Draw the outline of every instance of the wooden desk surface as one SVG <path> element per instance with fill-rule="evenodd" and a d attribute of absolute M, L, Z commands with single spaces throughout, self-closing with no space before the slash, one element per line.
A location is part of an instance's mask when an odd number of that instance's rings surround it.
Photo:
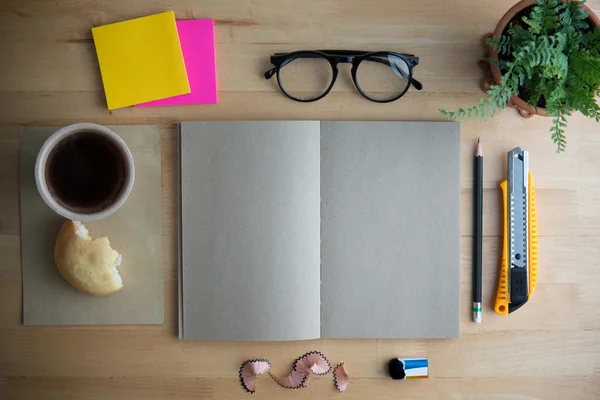
<path fill-rule="evenodd" d="M 274 373 L 285 373 L 294 357 L 314 349 L 323 351 L 332 361 L 345 361 L 352 380 L 346 393 L 336 394 L 329 378 L 316 378 L 306 390 L 286 391 L 264 376 L 255 398 L 449 399 L 599 399 L 600 391 L 600 125 L 579 115 L 570 119 L 567 153 L 556 156 L 548 129 L 551 121 L 540 117 L 524 120 L 512 109 L 485 123 L 464 123 L 462 130 L 462 209 L 461 340 L 323 340 L 283 343 L 253 343 L 185 342 L 177 340 L 175 124 L 179 120 L 308 119 L 371 120 L 443 120 L 437 108 L 471 105 L 480 95 L 478 58 L 483 55 L 480 39 L 516 0 L 432 0 L 395 2 L 387 0 L 173 0 L 169 1 L 3 0 L 0 7 L 0 399 L 218 399 L 247 398 L 236 376 L 242 360 L 260 356 L 271 360 Z M 162 132 L 165 324 L 156 326 L 22 327 L 18 183 L 18 125 L 60 125 L 88 120 L 102 124 L 157 124 Z M 106 110 L 90 27 L 163 11 L 171 8 L 178 18 L 215 18 L 216 27 L 219 105 L 211 106 Z M 262 78 L 273 52 L 320 48 L 383 49 L 415 53 L 422 59 L 414 74 L 425 86 L 421 93 L 412 89 L 398 102 L 381 105 L 364 100 L 347 81 L 345 66 L 331 95 L 311 105 L 285 99 L 273 82 Z M 498 185 L 504 176 L 506 152 L 517 145 L 529 150 L 536 180 L 540 234 L 540 282 L 531 302 L 512 316 L 498 317 L 491 309 L 500 254 L 500 202 Z M 484 324 L 474 325 L 470 317 L 472 180 L 471 173 L 473 142 L 481 135 L 485 153 Z M 387 378 L 384 366 L 389 358 L 422 355 L 429 356 L 431 378 L 416 382 L 397 382 Z M 600 0 L 588 2 L 599 13 Z"/>

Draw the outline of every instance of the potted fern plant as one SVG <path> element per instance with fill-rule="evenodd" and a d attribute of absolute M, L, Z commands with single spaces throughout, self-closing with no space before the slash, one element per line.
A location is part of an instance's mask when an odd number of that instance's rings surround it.
<path fill-rule="evenodd" d="M 600 108 L 596 97 L 600 95 L 600 19 L 580 1 L 540 0 L 523 0 L 511 8 L 500 21 L 494 32 L 483 37 L 490 50 L 490 56 L 487 60 L 490 64 L 493 80 L 485 89 L 490 97 L 480 99 L 479 103 L 471 107 L 452 111 L 441 110 L 442 114 L 453 120 L 478 119 L 485 120 L 497 114 L 507 106 L 517 108 L 523 117 L 529 117 L 535 114 L 554 117 L 550 131 L 552 139 L 557 146 L 557 153 L 566 149 L 567 116 L 577 111 L 600 122 Z"/>

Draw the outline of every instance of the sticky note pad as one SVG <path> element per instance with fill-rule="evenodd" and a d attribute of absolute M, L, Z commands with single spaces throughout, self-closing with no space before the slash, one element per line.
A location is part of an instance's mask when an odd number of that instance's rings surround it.
<path fill-rule="evenodd" d="M 214 28 L 214 23 L 212 19 L 205 19 L 201 20 L 179 20 L 176 22 L 189 82 L 191 93 L 173 97 L 166 99 L 140 104 L 137 106 L 162 106 L 196 104 L 212 104 L 217 103 Z"/>
<path fill-rule="evenodd" d="M 109 110 L 164 98 L 190 93 L 188 81 L 175 20 L 174 13 L 170 11 L 154 15 L 92 28 L 92 32 L 97 53 L 108 106 Z"/>

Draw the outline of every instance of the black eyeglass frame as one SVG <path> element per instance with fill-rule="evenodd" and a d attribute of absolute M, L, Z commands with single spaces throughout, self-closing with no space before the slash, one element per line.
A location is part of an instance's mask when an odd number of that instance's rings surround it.
<path fill-rule="evenodd" d="M 279 88 L 288 98 L 301 102 L 313 102 L 321 99 L 329 93 L 335 84 L 338 74 L 337 65 L 341 63 L 348 63 L 352 64 L 351 75 L 354 83 L 357 89 L 362 96 L 371 101 L 378 103 L 387 103 L 395 101 L 402 97 L 408 90 L 411 84 L 418 90 L 422 89 L 422 84 L 412 77 L 413 69 L 419 62 L 419 58 L 412 54 L 398 53 L 386 51 L 378 51 L 372 52 L 349 50 L 306 50 L 287 53 L 276 53 L 270 57 L 270 61 L 275 67 L 264 73 L 265 79 L 269 79 L 276 75 Z M 395 97 L 388 99 L 376 99 L 368 96 L 361 88 L 356 76 L 358 68 L 361 62 L 370 57 L 387 57 L 392 56 L 400 58 L 407 63 L 409 70 L 409 75 L 407 79 L 409 83 L 403 91 Z M 280 76 L 280 72 L 281 68 L 297 58 L 322 58 L 328 61 L 332 69 L 332 79 L 330 85 L 320 96 L 310 99 L 303 99 L 295 97 L 286 91 L 281 83 Z M 376 59 L 371 59 L 367 61 L 376 61 L 389 65 L 388 61 Z"/>

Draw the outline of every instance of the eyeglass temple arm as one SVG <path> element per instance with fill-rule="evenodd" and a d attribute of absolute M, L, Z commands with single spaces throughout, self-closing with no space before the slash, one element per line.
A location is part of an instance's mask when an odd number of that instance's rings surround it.
<path fill-rule="evenodd" d="M 264 73 L 264 75 L 265 79 L 269 79 L 273 77 L 274 76 L 276 72 L 276 68 L 272 68 Z"/>
<path fill-rule="evenodd" d="M 371 61 L 380 63 L 391 67 L 395 72 L 399 73 L 406 78 L 408 77 L 406 73 L 402 70 L 391 64 L 389 61 L 381 59 L 375 58 L 369 58 L 365 61 Z M 318 58 L 318 56 L 306 54 L 307 55 L 299 55 L 289 59 L 283 62 L 280 66 L 280 68 L 286 65 L 292 61 L 296 58 Z M 422 90 L 423 86 L 421 82 L 411 77 L 411 84 L 418 90 Z M 276 67 L 264 72 L 265 79 L 270 79 L 276 72 L 277 68 Z M 282 55 L 286 53 L 277 53 L 274 55 Z M 414 57 L 410 55 L 408 56 Z"/>
<path fill-rule="evenodd" d="M 317 56 L 305 55 L 299 55 L 292 58 L 287 59 L 278 67 L 280 68 L 288 64 L 293 61 L 297 58 L 318 58 Z M 270 79 L 276 72 L 277 68 L 276 67 L 264 73 L 264 75 L 266 79 Z M 275 56 L 282 55 L 286 54 L 284 53 L 276 53 Z"/>

